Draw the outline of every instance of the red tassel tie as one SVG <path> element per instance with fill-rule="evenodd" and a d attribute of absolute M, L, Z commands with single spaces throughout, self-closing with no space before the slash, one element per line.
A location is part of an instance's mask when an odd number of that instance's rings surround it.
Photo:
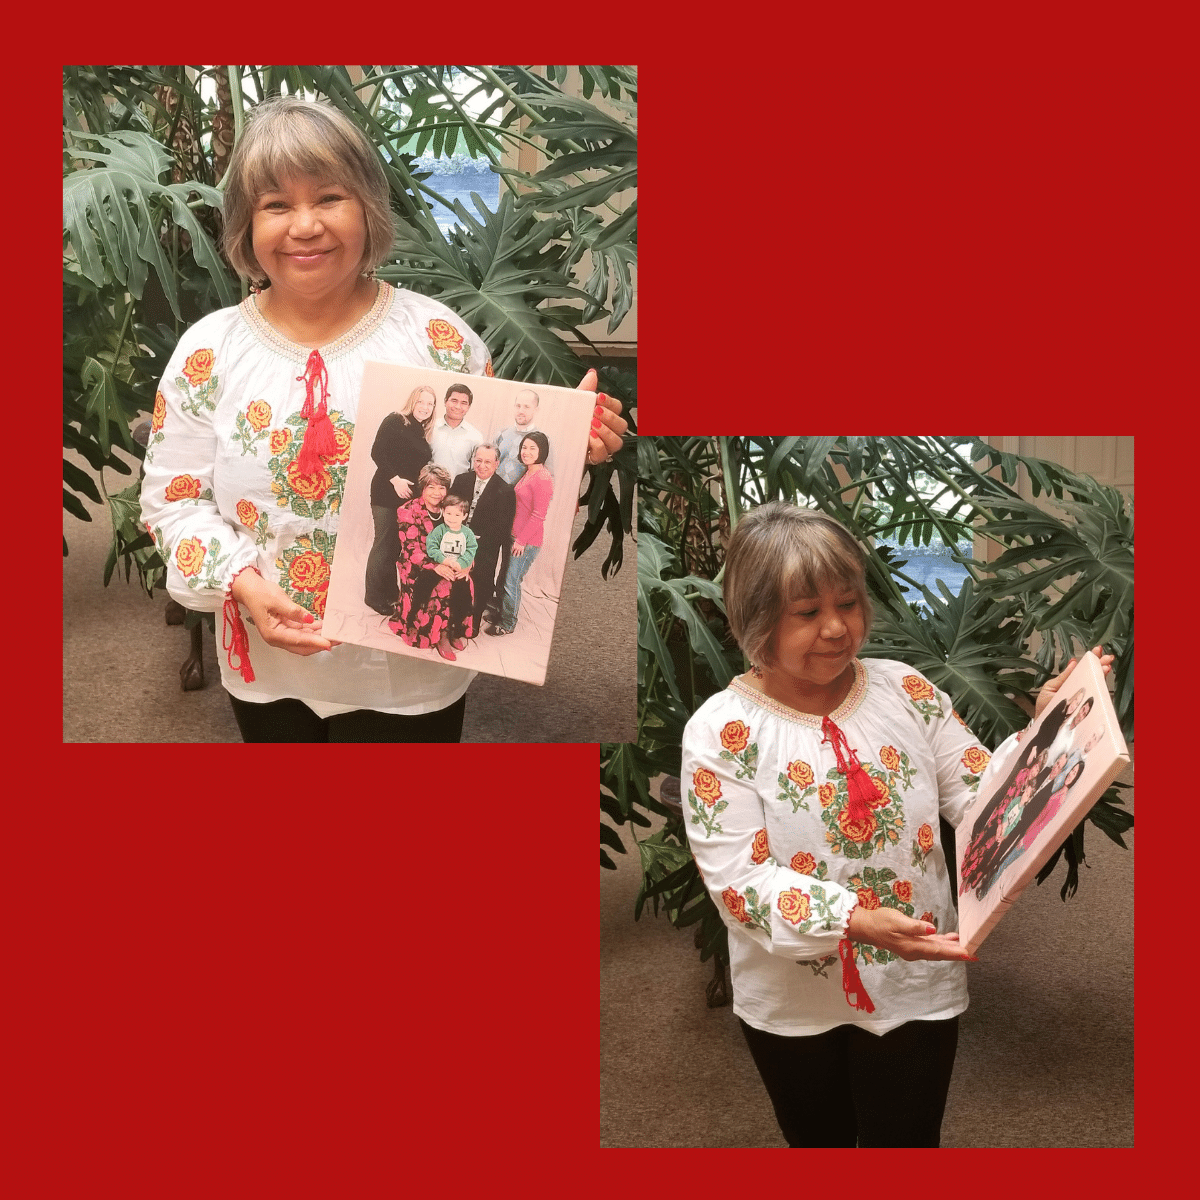
<path fill-rule="evenodd" d="M 854 951 L 852 942 L 848 939 L 843 939 L 837 944 L 842 964 L 843 987 L 848 1002 L 858 1010 L 864 1010 L 870 1015 L 876 1008 L 864 988 L 854 960 Z M 856 997 L 852 1001 L 851 996 Z"/>
<path fill-rule="evenodd" d="M 871 818 L 872 801 L 877 805 L 880 797 L 878 789 L 857 758 L 856 751 L 850 748 L 843 731 L 826 716 L 822 722 L 823 736 L 822 743 L 831 742 L 836 757 L 839 772 L 846 777 L 848 797 L 847 810 L 848 821 L 852 824 L 866 824 Z"/>
<path fill-rule="evenodd" d="M 230 597 L 224 601 L 223 616 L 222 645 L 227 651 L 227 660 L 231 669 L 240 672 L 244 682 L 251 683 L 255 680 L 248 653 L 248 637 L 242 620 L 237 602 Z M 235 654 L 238 661 L 234 661 Z"/>
<path fill-rule="evenodd" d="M 308 421 L 300 451 L 297 457 L 297 468 L 302 475 L 312 476 L 322 467 L 321 457 L 330 458 L 336 454 L 338 449 L 333 427 L 327 412 L 328 373 L 319 351 L 314 349 L 309 356 L 304 375 L 295 378 L 306 383 L 306 399 L 300 414 Z M 321 395 L 318 401 L 316 393 L 319 386 Z"/>

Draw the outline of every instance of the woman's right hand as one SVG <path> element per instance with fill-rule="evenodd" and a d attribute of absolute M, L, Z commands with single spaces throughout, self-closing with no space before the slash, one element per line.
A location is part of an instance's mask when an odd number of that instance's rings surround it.
<path fill-rule="evenodd" d="M 322 622 L 290 598 L 279 585 L 266 579 L 253 570 L 243 570 L 237 576 L 231 588 L 231 597 L 245 608 L 261 639 L 271 646 L 304 656 L 327 650 L 337 644 L 320 635 Z"/>
<path fill-rule="evenodd" d="M 889 908 L 865 909 L 860 905 L 854 909 L 847 927 L 847 936 L 852 940 L 872 945 L 885 949 L 906 961 L 925 960 L 958 960 L 977 961 L 959 942 L 957 932 L 938 934 L 928 922 L 908 917 L 894 909 Z"/>
<path fill-rule="evenodd" d="M 521 543 L 514 542 L 512 546 L 511 555 L 519 557 L 523 556 L 525 546 Z"/>
<path fill-rule="evenodd" d="M 406 480 L 395 477 L 391 481 L 394 489 L 398 497 L 402 500 L 407 500 L 412 496 L 412 491 L 410 482 Z"/>

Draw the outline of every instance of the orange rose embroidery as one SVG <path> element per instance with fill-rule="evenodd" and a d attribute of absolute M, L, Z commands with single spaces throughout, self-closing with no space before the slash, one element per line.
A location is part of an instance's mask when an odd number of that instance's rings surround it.
<path fill-rule="evenodd" d="M 769 855 L 767 831 L 764 827 L 756 832 L 753 842 L 751 859 L 753 863 L 760 864 L 766 861 Z"/>
<path fill-rule="evenodd" d="M 874 910 L 881 907 L 880 900 L 872 888 L 862 887 L 856 891 L 859 906 L 866 910 Z"/>
<path fill-rule="evenodd" d="M 320 500 L 332 486 L 332 479 L 328 471 L 321 467 L 311 475 L 304 475 L 300 471 L 298 462 L 294 460 L 286 466 L 286 477 L 291 490 L 299 497 L 309 500 Z"/>
<path fill-rule="evenodd" d="M 334 454 L 326 458 L 327 462 L 333 464 L 345 463 L 349 460 L 351 445 L 351 437 L 344 429 L 334 428 L 334 438 L 337 448 Z"/>
<path fill-rule="evenodd" d="M 191 577 L 199 573 L 206 552 L 203 544 L 199 538 L 193 537 L 181 541 L 176 551 L 176 562 L 179 569 L 184 576 Z"/>
<path fill-rule="evenodd" d="M 271 432 L 269 440 L 270 449 L 272 454 L 277 455 L 281 453 L 289 443 L 291 439 L 291 432 L 286 429 L 276 430 Z"/>
<path fill-rule="evenodd" d="M 990 761 L 990 755 L 978 747 L 972 747 L 966 751 L 961 760 L 969 772 L 977 775 L 982 774 Z"/>
<path fill-rule="evenodd" d="M 952 710 L 952 714 L 955 720 L 961 725 L 965 728 L 968 728 L 965 721 L 963 719 L 956 711 Z"/>
<path fill-rule="evenodd" d="M 904 689 L 914 701 L 928 700 L 934 698 L 934 689 L 927 681 L 915 675 L 908 675 L 903 678 L 902 685 Z"/>
<path fill-rule="evenodd" d="M 860 821 L 851 821 L 848 808 L 843 808 L 837 815 L 837 823 L 841 831 L 847 840 L 858 843 L 864 843 L 869 841 L 877 829 L 877 821 L 873 814 L 869 811 L 864 819 Z"/>
<path fill-rule="evenodd" d="M 211 349 L 199 349 L 188 357 L 183 367 L 183 373 L 194 387 L 208 381 L 211 375 L 214 363 L 214 357 Z"/>
<path fill-rule="evenodd" d="M 891 793 L 887 782 L 884 778 L 872 775 L 871 779 L 876 789 L 878 796 L 877 800 L 868 799 L 868 803 L 871 808 L 877 808 L 886 806 L 891 800 Z"/>
<path fill-rule="evenodd" d="M 491 360 L 489 358 L 485 366 L 485 376 L 490 377 L 494 377 L 494 372 L 492 366 Z"/>
<path fill-rule="evenodd" d="M 165 490 L 165 500 L 169 502 L 190 498 L 199 498 L 201 490 L 201 482 L 186 474 L 172 478 Z"/>
<path fill-rule="evenodd" d="M 798 787 L 806 787 L 812 784 L 814 780 L 814 775 L 812 769 L 807 763 L 798 760 L 788 764 L 787 775 Z"/>
<path fill-rule="evenodd" d="M 247 421 L 256 432 L 261 432 L 271 421 L 271 410 L 269 404 L 263 400 L 251 402 L 246 411 Z"/>
<path fill-rule="evenodd" d="M 818 791 L 819 802 L 822 808 L 827 808 L 834 800 L 836 793 L 836 788 L 833 783 L 828 782 L 820 785 Z"/>
<path fill-rule="evenodd" d="M 439 318 L 429 320 L 427 331 L 434 348 L 438 350 L 448 350 L 456 352 L 462 348 L 463 338 L 449 321 Z"/>
<path fill-rule="evenodd" d="M 161 391 L 157 391 L 152 414 L 152 423 L 151 428 L 152 432 L 158 432 L 162 427 L 164 422 L 166 410 L 166 401 Z"/>
<path fill-rule="evenodd" d="M 315 551 L 306 551 L 296 556 L 290 565 L 288 575 L 291 586 L 298 591 L 316 591 L 327 588 L 330 575 L 330 568 L 322 555 Z"/>
<path fill-rule="evenodd" d="M 918 830 L 917 835 L 917 841 L 920 848 L 924 853 L 928 853 L 933 847 L 934 843 L 933 832 L 929 824 L 922 824 Z"/>
<path fill-rule="evenodd" d="M 741 721 L 732 721 L 727 723 L 721 731 L 720 738 L 723 747 L 732 753 L 741 752 L 749 742 L 750 732 L 749 728 Z"/>
<path fill-rule="evenodd" d="M 897 899 L 904 903 L 911 903 L 912 895 L 912 885 L 910 881 L 896 881 L 893 885 L 893 893 Z"/>
<path fill-rule="evenodd" d="M 810 911 L 810 903 L 809 896 L 799 889 L 791 888 L 780 893 L 777 904 L 780 912 L 786 920 L 794 925 L 798 925 L 809 917 Z"/>
<path fill-rule="evenodd" d="M 248 528 L 254 528 L 257 524 L 260 515 L 255 505 L 247 499 L 240 499 L 236 505 L 236 510 L 239 521 Z"/>
<path fill-rule="evenodd" d="M 805 852 L 798 852 L 792 859 L 790 864 L 791 868 L 801 874 L 810 875 L 816 870 L 816 860 L 812 854 Z"/>
<path fill-rule="evenodd" d="M 925 922 L 933 923 L 934 919 L 933 915 L 931 911 L 927 911 L 922 914 L 920 919 Z"/>
<path fill-rule="evenodd" d="M 880 755 L 880 759 L 884 766 L 890 771 L 895 771 L 899 769 L 900 765 L 900 758 L 896 749 L 890 745 L 881 748 Z"/>
<path fill-rule="evenodd" d="M 722 899 L 729 912 L 741 923 L 751 923 L 751 918 L 746 910 L 745 897 L 737 893 L 735 889 L 731 887 L 724 890 L 722 894 Z"/>
<path fill-rule="evenodd" d="M 719 781 L 713 772 L 704 768 L 699 768 L 694 772 L 693 781 L 693 791 L 706 805 L 713 806 L 722 795 Z"/>

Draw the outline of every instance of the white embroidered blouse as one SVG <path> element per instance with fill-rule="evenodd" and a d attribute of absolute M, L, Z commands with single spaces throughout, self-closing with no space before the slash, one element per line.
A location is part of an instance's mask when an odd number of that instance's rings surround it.
<path fill-rule="evenodd" d="M 859 1011 L 846 1001 L 838 952 L 853 908 L 889 906 L 947 932 L 957 929 L 947 865 L 938 831 L 939 815 L 956 827 L 977 788 L 990 756 L 953 711 L 949 699 L 918 673 L 899 661 L 872 659 L 854 662 L 855 683 L 843 704 L 831 715 L 880 793 L 865 823 L 850 820 L 846 778 L 840 774 L 832 745 L 823 741 L 821 717 L 798 712 L 771 699 L 740 678 L 705 703 L 688 722 L 683 741 L 684 814 L 691 850 L 728 928 L 735 1013 L 755 1028 L 782 1035 L 812 1035 L 848 1022 L 881 1034 L 911 1019 L 948 1019 L 967 1007 L 966 972 L 963 961 L 906 961 L 876 947 L 853 942 L 856 965 L 875 1012 Z"/>
<path fill-rule="evenodd" d="M 252 565 L 319 618 L 324 612 L 364 362 L 372 360 L 490 375 L 488 349 L 452 310 L 435 300 L 381 283 L 372 309 L 350 330 L 320 350 L 328 372 L 328 409 L 339 451 L 315 476 L 300 475 L 296 462 L 307 422 L 300 414 L 307 394 L 303 378 L 310 350 L 283 337 L 259 314 L 254 297 L 204 317 L 183 334 L 169 362 L 156 399 L 142 485 L 142 517 L 167 565 L 167 592 L 187 608 L 219 612 L 235 573 Z M 249 622 L 245 622 L 254 681 L 247 684 L 219 650 L 223 685 L 235 696 L 252 702 L 297 697 L 323 717 L 360 708 L 415 715 L 447 707 L 463 694 L 476 672 L 347 644 L 307 657 L 266 645 Z"/>

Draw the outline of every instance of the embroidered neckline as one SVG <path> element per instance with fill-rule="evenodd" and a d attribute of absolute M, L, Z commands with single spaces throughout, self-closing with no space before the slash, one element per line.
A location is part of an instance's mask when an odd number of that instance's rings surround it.
<path fill-rule="evenodd" d="M 373 305 L 356 324 L 337 338 L 319 349 L 322 357 L 327 362 L 352 351 L 375 332 L 389 312 L 397 290 L 380 280 Z M 293 342 L 273 327 L 258 310 L 253 292 L 238 305 L 238 310 L 256 339 L 275 352 L 302 364 L 308 360 L 312 348 Z"/>
<path fill-rule="evenodd" d="M 766 711 L 782 719 L 816 730 L 822 729 L 823 716 L 800 712 L 745 684 L 740 677 L 736 677 L 729 683 L 729 689 L 744 697 Z M 841 722 L 853 715 L 865 700 L 868 689 L 868 677 L 866 669 L 857 658 L 852 663 L 856 677 L 849 693 L 839 706 L 828 715 L 831 721 Z"/>

